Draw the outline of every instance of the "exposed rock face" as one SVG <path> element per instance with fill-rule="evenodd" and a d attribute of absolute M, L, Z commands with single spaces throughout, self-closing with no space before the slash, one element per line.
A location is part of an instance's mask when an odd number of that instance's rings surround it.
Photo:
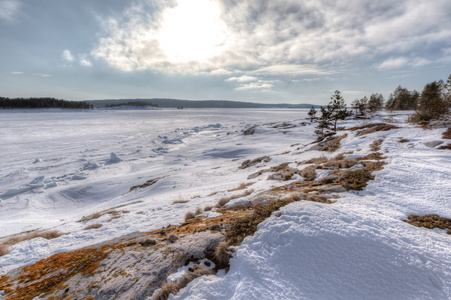
<path fill-rule="evenodd" d="M 30 299 L 40 295 L 40 299 L 48 299 L 53 296 L 57 299 L 86 299 L 90 296 L 95 295 L 95 299 L 145 299 L 160 287 L 170 273 L 174 272 L 188 260 L 202 259 L 206 257 L 206 252 L 214 249 L 225 237 L 219 232 L 203 231 L 195 234 L 182 235 L 179 239 L 172 243 L 155 233 L 130 235 L 88 248 L 72 252 L 57 254 L 34 265 L 9 272 L 1 280 L 9 279 L 10 284 L 7 297 L 13 299 Z M 157 243 L 151 243 L 154 237 Z"/>
<path fill-rule="evenodd" d="M 433 148 L 439 145 L 443 144 L 443 141 L 433 141 L 425 143 L 426 146 L 430 148 Z"/>

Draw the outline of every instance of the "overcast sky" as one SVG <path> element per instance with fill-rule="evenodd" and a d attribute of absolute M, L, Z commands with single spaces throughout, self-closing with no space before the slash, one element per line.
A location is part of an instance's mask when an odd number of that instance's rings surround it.
<path fill-rule="evenodd" d="M 426 83 L 447 78 L 451 73 L 451 0 L 339 0 L 138 0 L 133 1 L 113 0 L 0 0 L 0 96 L 13 97 L 37 97 L 48 96 L 72 100 L 119 98 L 154 98 L 159 97 L 198 100 L 223 99 L 270 103 L 302 103 L 327 104 L 335 89 L 341 90 L 347 103 L 374 92 L 383 93 L 386 98 L 398 85 L 421 91 Z"/>

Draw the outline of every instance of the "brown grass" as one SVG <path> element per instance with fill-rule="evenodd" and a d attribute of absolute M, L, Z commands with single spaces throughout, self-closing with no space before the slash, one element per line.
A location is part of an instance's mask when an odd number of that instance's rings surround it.
<path fill-rule="evenodd" d="M 302 170 L 300 175 L 307 181 L 313 181 L 316 177 L 316 173 L 317 165 L 312 165 L 307 167 Z"/>
<path fill-rule="evenodd" d="M 206 275 L 210 275 L 214 274 L 214 271 L 205 269 L 200 267 L 191 273 L 186 274 L 176 282 L 165 283 L 160 290 L 153 299 L 160 300 L 167 300 L 170 294 L 177 295 L 178 291 L 187 286 L 190 282 L 199 277 Z"/>
<path fill-rule="evenodd" d="M 237 245 L 241 243 L 246 237 L 254 234 L 257 230 L 257 226 L 272 214 L 272 212 L 276 211 L 280 208 L 288 204 L 294 202 L 286 199 L 276 200 L 269 202 L 265 204 L 258 204 L 254 207 L 254 211 L 250 214 L 246 215 L 242 217 L 238 217 L 231 222 L 226 235 L 230 245 Z"/>
<path fill-rule="evenodd" d="M 321 151 L 334 152 L 340 148 L 340 141 L 348 136 L 346 135 L 348 134 L 344 134 L 344 135 L 334 138 L 331 142 L 322 149 L 321 150 Z"/>
<path fill-rule="evenodd" d="M 122 213 L 127 213 L 130 211 L 124 211 L 126 210 L 120 211 L 118 211 L 114 209 L 110 209 L 110 210 L 95 213 L 87 216 L 83 216 L 78 222 L 83 222 L 85 223 L 92 220 L 97 219 L 103 216 L 104 215 L 110 215 L 111 217 L 108 221 L 108 222 L 114 219 L 116 219 L 120 218 Z"/>
<path fill-rule="evenodd" d="M 217 265 L 218 270 L 219 269 L 223 269 L 228 267 L 229 265 L 229 261 L 231 257 L 231 255 L 228 242 L 220 242 L 216 248 L 214 254 L 214 261 Z"/>
<path fill-rule="evenodd" d="M 370 144 L 370 150 L 374 152 L 376 152 L 380 150 L 380 145 L 382 144 L 383 140 L 384 139 L 379 139 L 374 141 L 372 142 L 374 143 Z"/>
<path fill-rule="evenodd" d="M 86 227 L 83 229 L 86 230 L 97 229 L 102 227 L 102 224 L 98 223 L 94 224 L 93 224 Z"/>
<path fill-rule="evenodd" d="M 451 128 L 448 128 L 447 131 L 444 132 L 442 136 L 443 139 L 451 139 Z"/>
<path fill-rule="evenodd" d="M 205 206 L 204 209 L 204 211 L 209 211 L 215 207 L 210 205 L 209 206 Z"/>
<path fill-rule="evenodd" d="M 195 218 L 196 214 L 193 212 L 187 212 L 185 215 L 185 220 L 187 220 Z"/>
<path fill-rule="evenodd" d="M 64 235 L 65 234 L 57 230 L 46 230 L 44 231 L 36 231 L 29 233 L 16 236 L 9 238 L 3 242 L 0 246 L 0 256 L 6 255 L 9 251 L 9 247 L 10 247 L 21 242 L 29 240 L 40 237 L 41 238 L 49 239 L 53 239 L 58 237 L 62 235 Z"/>
<path fill-rule="evenodd" d="M 408 220 L 403 220 L 406 222 L 417 227 L 424 227 L 430 229 L 438 228 L 441 229 L 448 229 L 447 233 L 451 235 L 451 219 L 440 217 L 437 215 L 430 215 L 420 216 L 412 214 L 408 216 Z"/>
<path fill-rule="evenodd" d="M 318 165 L 324 163 L 325 163 L 329 160 L 324 156 L 320 156 L 322 157 L 314 158 L 313 158 L 304 162 L 304 164 L 314 164 Z"/>
<path fill-rule="evenodd" d="M 401 143 L 405 143 L 411 141 L 409 139 L 401 138 L 399 138 L 398 142 Z M 377 151 L 379 150 L 375 150 L 373 151 Z"/>
<path fill-rule="evenodd" d="M 386 158 L 379 152 L 374 152 L 362 157 L 356 158 L 356 159 L 360 161 L 363 160 L 381 160 Z"/>
<path fill-rule="evenodd" d="M 249 182 L 249 183 L 242 182 L 238 187 L 228 190 L 227 192 L 231 192 L 245 189 L 250 186 L 254 184 L 253 182 Z"/>
<path fill-rule="evenodd" d="M 172 205 L 178 204 L 182 204 L 187 203 L 190 201 L 188 200 L 176 200 L 172 202 Z"/>
<path fill-rule="evenodd" d="M 237 195 L 233 195 L 228 197 L 224 197 L 219 200 L 216 206 L 217 207 L 219 208 L 222 207 L 232 200 L 247 196 L 253 193 L 255 191 L 252 189 L 245 191 L 242 193 Z"/>
<path fill-rule="evenodd" d="M 445 149 L 450 150 L 451 150 L 451 144 L 446 144 L 448 145 L 441 146 L 436 149 L 445 150 L 447 150 Z"/>
<path fill-rule="evenodd" d="M 358 127 L 354 127 L 347 129 L 353 131 L 360 130 L 362 130 L 356 134 L 358 135 L 363 135 L 368 134 L 379 131 L 386 131 L 399 128 L 399 127 L 390 124 L 382 123 L 373 123 L 375 124 L 370 124 Z"/>
<path fill-rule="evenodd" d="M 355 159 L 341 158 L 341 156 L 337 156 L 336 158 L 333 158 L 328 161 L 324 166 L 329 169 L 346 169 L 351 167 L 359 163 L 359 161 Z"/>
<path fill-rule="evenodd" d="M 385 164 L 387 164 L 383 161 L 378 161 L 374 162 L 370 161 L 363 161 L 362 163 L 366 169 L 370 170 L 371 171 L 379 171 L 383 169 Z"/>
<path fill-rule="evenodd" d="M 371 171 L 366 169 L 359 169 L 355 170 L 350 170 L 342 173 L 338 179 L 338 181 L 340 181 L 344 182 L 343 185 L 346 189 L 347 190 L 361 190 L 365 187 L 367 186 L 367 182 L 370 180 L 374 180 L 374 176 L 371 175 Z"/>

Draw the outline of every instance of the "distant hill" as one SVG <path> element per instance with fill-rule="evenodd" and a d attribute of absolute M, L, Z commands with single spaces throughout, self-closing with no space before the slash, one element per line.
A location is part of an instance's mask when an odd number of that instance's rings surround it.
<path fill-rule="evenodd" d="M 235 101 L 223 100 L 196 100 L 194 101 L 188 100 L 170 99 L 156 98 L 150 99 L 116 99 L 94 100 L 86 100 L 85 102 L 101 108 L 122 103 L 133 102 L 150 103 L 148 104 L 156 105 L 160 108 L 181 108 L 179 107 L 188 108 L 270 108 L 290 108 L 294 109 L 305 108 L 310 108 L 313 104 L 267 104 Z M 318 105 L 314 105 L 315 107 L 319 107 Z"/>

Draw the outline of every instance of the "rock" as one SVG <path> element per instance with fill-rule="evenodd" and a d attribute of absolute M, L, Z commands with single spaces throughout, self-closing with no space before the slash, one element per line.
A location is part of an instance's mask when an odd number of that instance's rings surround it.
<path fill-rule="evenodd" d="M 253 126 L 244 130 L 243 133 L 245 135 L 253 135 L 255 132 L 255 130 L 257 126 L 255 126 L 257 125 Z"/>

